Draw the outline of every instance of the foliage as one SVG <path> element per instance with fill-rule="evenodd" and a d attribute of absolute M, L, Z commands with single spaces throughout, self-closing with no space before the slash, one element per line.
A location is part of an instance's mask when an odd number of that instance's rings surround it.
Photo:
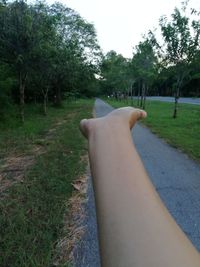
<path fill-rule="evenodd" d="M 20 104 L 20 112 L 22 121 L 24 121 L 24 104 L 30 102 L 41 103 L 44 114 L 47 114 L 47 109 L 50 103 L 60 107 L 65 97 L 71 98 L 96 96 L 100 94 L 115 95 L 118 99 L 132 97 L 133 93 L 138 95 L 138 102 L 145 109 L 145 95 L 174 95 L 177 104 L 179 96 L 199 96 L 200 68 L 200 24 L 199 20 L 200 12 L 194 9 L 189 10 L 186 0 L 180 9 L 176 7 L 169 18 L 162 16 L 159 22 L 163 42 L 158 42 L 155 31 L 150 30 L 134 48 L 132 58 L 128 59 L 112 50 L 103 56 L 97 41 L 94 25 L 86 21 L 75 11 L 60 3 L 49 5 L 45 2 L 38 0 L 31 4 L 24 0 L 6 1 L 0 0 L 0 57 L 0 90 L 1 118 L 7 117 L 8 107 L 14 104 Z M 177 113 L 177 105 L 174 114 Z"/>
<path fill-rule="evenodd" d="M 157 66 L 157 59 L 156 55 L 154 51 L 154 46 L 152 36 L 149 35 L 148 37 L 144 37 L 146 38 L 136 46 L 135 52 L 132 59 L 132 65 L 133 73 L 135 73 L 135 77 L 137 77 L 136 82 L 137 80 L 137 87 L 138 95 L 141 94 L 141 98 L 140 105 L 144 110 L 145 106 L 145 101 L 146 95 L 148 92 L 154 81 L 157 76 L 157 71 L 158 73 Z"/>
<path fill-rule="evenodd" d="M 102 61 L 101 66 L 101 73 L 102 79 L 101 81 L 102 91 L 107 94 L 113 94 L 123 92 L 127 89 L 127 78 L 128 60 L 125 58 L 120 54 L 118 54 L 114 51 L 109 51 L 105 56 Z"/>
<path fill-rule="evenodd" d="M 174 84 L 175 92 L 175 105 L 173 117 L 176 118 L 177 114 L 177 105 L 178 99 L 180 95 L 180 91 L 184 84 L 190 77 L 191 67 L 190 69 L 191 63 L 195 58 L 199 48 L 200 32 L 200 22 L 196 20 L 192 20 L 190 23 L 190 20 L 186 13 L 187 7 L 187 2 L 182 4 L 182 9 L 175 8 L 171 16 L 171 21 L 168 21 L 166 17 L 162 17 L 160 20 L 160 25 L 165 44 L 164 48 L 165 50 L 164 58 L 167 62 L 167 66 L 175 66 L 171 68 L 173 75 L 176 79 Z M 194 31 L 192 35 L 191 29 Z"/>
<path fill-rule="evenodd" d="M 193 96 L 198 97 L 200 94 L 200 44 L 200 19 L 199 21 L 200 12 L 193 8 L 189 9 L 188 1 L 184 1 L 179 9 L 176 6 L 169 19 L 163 15 L 159 21 L 159 26 L 161 33 L 162 40 L 158 42 L 156 35 L 156 30 L 153 31 L 149 30 L 148 34 L 144 35 L 142 40 L 134 47 L 132 59 L 125 59 L 122 55 L 118 55 L 115 51 L 111 51 L 106 54 L 102 61 L 101 68 L 101 84 L 102 92 L 107 95 L 115 95 L 119 99 L 130 96 L 138 95 L 138 105 L 145 109 L 145 103 L 146 95 L 154 95 L 175 96 L 175 103 L 173 115 L 174 119 L 177 115 L 177 110 L 178 98 L 181 96 Z"/>
<path fill-rule="evenodd" d="M 12 70 L 12 77 L 13 83 L 11 87 L 13 94 L 6 102 L 15 102 L 20 103 L 21 118 L 24 122 L 24 103 L 33 101 L 43 103 L 44 113 L 47 114 L 47 104 L 49 100 L 58 106 L 60 106 L 66 92 L 78 92 L 82 94 L 90 96 L 95 94 L 94 84 L 98 82 L 95 77 L 95 73 L 99 73 L 98 66 L 101 55 L 101 51 L 97 42 L 96 33 L 93 25 L 87 22 L 75 11 L 59 3 L 56 3 L 50 6 L 44 2 L 40 1 L 30 4 L 22 0 L 10 2 L 4 1 L 0 1 L 0 72 L 0 76 L 4 81 L 8 78 L 7 83 L 9 88 L 10 73 L 6 78 L 2 69 L 6 66 Z"/>
<path fill-rule="evenodd" d="M 0 109 L 0 121 L 2 121 L 8 119 L 9 115 L 9 110 L 12 109 L 12 102 L 11 97 L 12 93 L 12 89 L 16 81 L 15 80 L 12 69 L 10 68 L 8 64 L 1 64 L 0 67 Z"/>

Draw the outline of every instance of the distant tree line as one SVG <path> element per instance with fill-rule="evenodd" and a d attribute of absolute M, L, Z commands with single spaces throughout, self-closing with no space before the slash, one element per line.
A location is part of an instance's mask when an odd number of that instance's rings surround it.
<path fill-rule="evenodd" d="M 134 95 L 138 97 L 138 104 L 145 109 L 145 103 L 146 95 L 151 95 L 174 96 L 175 102 L 173 117 L 177 117 L 177 109 L 178 97 L 183 96 L 200 97 L 200 14 L 197 10 L 188 8 L 188 0 L 182 4 L 181 9 L 175 8 L 169 20 L 166 16 L 161 17 L 159 23 L 163 41 L 162 44 L 159 43 L 153 31 L 149 31 L 147 35 L 143 36 L 143 40 L 134 48 L 132 59 L 127 59 L 113 51 L 108 52 L 103 58 L 101 66 L 102 73 L 101 84 L 102 91 L 107 95 L 111 95 L 119 99 L 129 97 Z"/>
<path fill-rule="evenodd" d="M 63 99 L 68 97 L 87 96 L 93 96 L 97 94 L 98 82 L 95 76 L 99 71 L 99 61 L 101 57 L 101 51 L 97 42 L 96 33 L 93 25 L 87 22 L 75 11 L 59 3 L 49 5 L 42 1 L 37 1 L 33 4 L 29 4 L 25 1 L 21 0 L 12 1 L 0 0 L 0 119 L 3 118 L 13 104 L 19 104 L 21 121 L 24 121 L 24 104 L 30 102 L 41 103 L 43 107 L 43 113 L 47 114 L 47 103 L 49 102 L 56 106 L 60 106 Z"/>
<path fill-rule="evenodd" d="M 184 2 L 180 9 L 175 8 L 169 20 L 166 16 L 160 17 L 159 26 L 163 41 L 158 42 L 155 32 L 150 30 L 147 35 L 144 35 L 142 41 L 134 47 L 132 59 L 127 59 L 114 51 L 110 51 L 106 55 L 102 55 L 101 50 L 98 44 L 94 26 L 86 21 L 75 11 L 59 3 L 49 5 L 42 1 L 36 1 L 32 4 L 28 4 L 25 0 L 8 1 L 0 0 L 0 121 L 4 118 L 12 106 L 18 103 L 21 122 L 25 121 L 24 107 L 26 103 L 39 103 L 43 109 L 43 113 L 47 114 L 48 102 L 56 106 L 60 106 L 64 98 L 74 98 L 83 96 L 89 97 L 101 94 L 112 95 L 118 99 L 137 97 L 139 106 L 145 108 L 146 95 L 153 95 L 174 96 L 175 103 L 173 116 L 176 118 L 178 98 L 182 96 L 200 97 L 200 14 L 197 10 L 188 8 L 188 1 Z"/>

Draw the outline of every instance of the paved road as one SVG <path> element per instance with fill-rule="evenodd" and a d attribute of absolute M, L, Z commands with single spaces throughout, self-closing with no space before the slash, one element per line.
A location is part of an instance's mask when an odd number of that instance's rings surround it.
<path fill-rule="evenodd" d="M 182 97 L 178 99 L 179 103 L 191 104 L 200 105 L 200 98 L 186 98 L 186 97 L 184 98 Z M 148 100 L 155 100 L 165 102 L 174 102 L 174 97 L 166 97 L 154 96 L 150 96 L 152 97 L 147 97 Z"/>
<path fill-rule="evenodd" d="M 145 127 L 139 124 L 134 127 L 133 136 L 134 142 L 146 168 L 157 191 L 172 215 L 183 230 L 199 251 L 200 251 L 200 166 L 190 159 L 184 154 L 171 147 L 152 133 Z M 74 253 L 76 260 L 74 265 L 78 267 L 100 267 L 97 238 L 96 222 L 93 193 L 90 179 L 88 194 L 88 201 L 86 207 L 87 216 L 85 221 L 86 233 L 78 248 Z M 113 109 L 111 107 L 100 100 L 96 100 L 95 107 L 97 118 L 105 115 Z"/>

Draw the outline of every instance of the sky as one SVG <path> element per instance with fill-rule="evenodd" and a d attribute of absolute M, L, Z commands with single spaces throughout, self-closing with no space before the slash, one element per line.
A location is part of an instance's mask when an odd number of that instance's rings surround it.
<path fill-rule="evenodd" d="M 125 57 L 130 58 L 132 57 L 133 49 L 142 39 L 142 35 L 155 28 L 158 27 L 159 18 L 163 15 L 170 16 L 176 6 L 180 8 L 182 0 L 58 0 L 67 6 L 75 10 L 85 19 L 89 22 L 94 24 L 96 30 L 99 43 L 104 53 L 106 53 L 111 50 L 114 50 Z M 192 8 L 200 9 L 200 0 L 190 0 L 190 4 Z M 53 3 L 53 0 L 46 0 L 49 4 Z"/>

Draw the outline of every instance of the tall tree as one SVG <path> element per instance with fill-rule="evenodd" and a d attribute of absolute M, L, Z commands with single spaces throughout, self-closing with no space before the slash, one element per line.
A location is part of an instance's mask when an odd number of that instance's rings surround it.
<path fill-rule="evenodd" d="M 199 21 L 191 20 L 186 14 L 187 6 L 187 2 L 184 2 L 182 8 L 182 9 L 175 8 L 173 13 L 171 15 L 171 21 L 168 21 L 166 17 L 161 17 L 160 21 L 160 25 L 162 33 L 165 43 L 165 54 L 164 56 L 168 66 L 175 66 L 173 74 L 176 78 L 175 87 L 175 104 L 174 108 L 173 117 L 176 118 L 177 116 L 177 111 L 178 99 L 180 95 L 180 91 L 185 81 L 189 77 L 190 69 L 190 64 L 194 58 L 197 52 L 199 44 L 200 32 L 200 25 Z M 192 28 L 193 34 L 191 31 Z"/>
<path fill-rule="evenodd" d="M 77 91 L 78 88 L 76 88 L 80 82 L 81 77 L 80 77 L 79 73 L 87 69 L 86 66 L 91 65 L 96 66 L 94 65 L 98 64 L 101 56 L 101 51 L 97 41 L 96 33 L 93 24 L 86 22 L 78 13 L 71 9 L 59 3 L 54 3 L 51 7 L 50 11 L 53 18 L 54 18 L 55 24 L 59 38 L 56 47 L 56 55 L 54 64 L 55 70 L 54 75 L 55 73 L 55 93 L 57 104 L 60 105 L 61 96 L 61 92 L 62 88 L 66 90 L 61 84 L 63 80 L 68 87 L 68 90 L 73 90 Z M 94 73 L 98 70 L 93 67 Z M 89 72 L 86 71 L 84 75 L 85 75 Z M 84 67 L 81 70 L 80 66 Z M 88 78 L 88 83 L 90 80 Z"/>
<path fill-rule="evenodd" d="M 109 95 L 114 94 L 118 97 L 120 93 L 124 95 L 124 91 L 126 91 L 127 87 L 127 82 L 126 78 L 127 74 L 127 66 L 128 62 L 126 58 L 124 58 L 121 54 L 117 54 L 116 52 L 112 50 L 106 54 L 102 61 L 101 69 L 102 83 L 104 93 Z"/>
<path fill-rule="evenodd" d="M 154 51 L 152 39 L 147 37 L 145 37 L 145 39 L 136 46 L 136 50 L 133 56 L 132 60 L 132 64 L 133 72 L 137 75 L 138 85 L 139 85 L 138 90 L 138 96 L 140 93 L 141 97 L 140 106 L 144 109 L 145 109 L 146 95 L 156 76 L 157 72 L 157 58 Z"/>
<path fill-rule="evenodd" d="M 32 4 L 27 4 L 27 2 L 22 0 L 18 0 L 11 2 L 0 0 L 0 67 L 6 65 L 13 70 L 14 80 L 18 85 L 19 89 L 18 99 L 20 103 L 21 120 L 24 121 L 24 108 L 25 98 L 30 100 L 36 96 L 40 99 L 43 99 L 45 114 L 46 112 L 46 103 L 48 96 L 59 106 L 66 92 L 79 91 L 87 94 L 88 90 L 82 89 L 81 84 L 83 75 L 85 77 L 84 82 L 85 88 L 93 87 L 95 82 L 95 73 L 99 72 L 98 66 L 101 55 L 101 51 L 97 42 L 96 33 L 93 24 L 87 22 L 75 11 L 61 4 L 57 3 L 50 6 L 42 1 L 37 1 Z"/>
<path fill-rule="evenodd" d="M 1 62 L 6 63 L 14 67 L 15 71 L 18 82 L 19 90 L 20 109 L 21 119 L 24 123 L 24 111 L 25 93 L 25 89 L 30 69 L 31 62 L 32 50 L 35 44 L 34 33 L 33 29 L 35 26 L 36 21 L 34 15 L 34 9 L 29 7 L 24 1 L 20 0 L 21 1 L 15 1 L 12 3 L 6 4 L 6 1 L 2 1 L 5 3 L 1 3 L 0 26 L 1 29 L 0 34 L 0 54 Z"/>

